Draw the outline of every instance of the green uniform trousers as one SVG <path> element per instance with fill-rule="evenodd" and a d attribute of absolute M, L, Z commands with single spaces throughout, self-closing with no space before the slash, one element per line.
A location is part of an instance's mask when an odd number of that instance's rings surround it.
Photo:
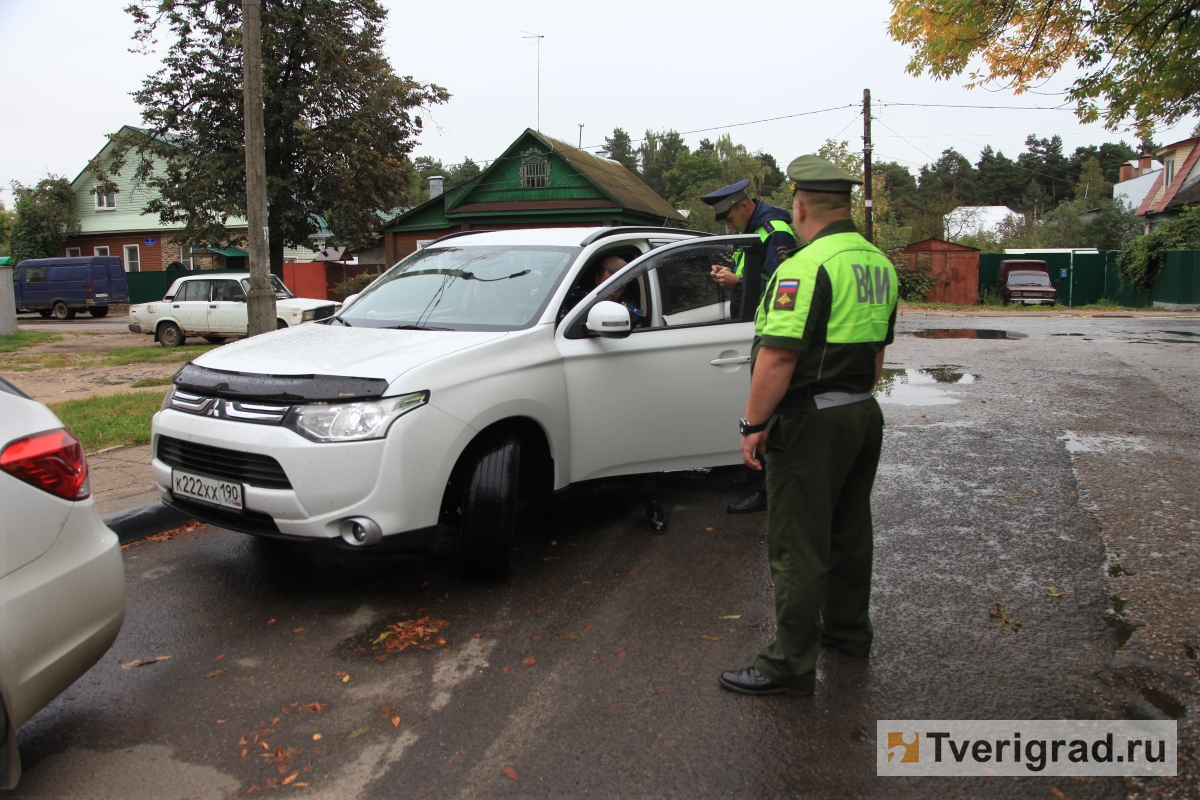
<path fill-rule="evenodd" d="M 778 414 L 773 418 L 767 443 L 768 548 L 776 601 L 777 638 L 759 654 L 754 666 L 771 681 L 794 688 L 813 689 L 816 677 L 816 663 L 822 638 L 853 657 L 868 657 L 873 636 L 869 615 L 873 553 L 873 536 L 870 500 L 883 440 L 883 415 L 875 398 L 832 408 Z"/>

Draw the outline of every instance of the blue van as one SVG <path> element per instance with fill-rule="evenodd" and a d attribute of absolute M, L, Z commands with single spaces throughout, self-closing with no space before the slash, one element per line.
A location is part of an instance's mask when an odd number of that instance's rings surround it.
<path fill-rule="evenodd" d="M 73 319 L 77 312 L 86 311 L 97 318 L 106 316 L 110 305 L 129 303 L 128 285 L 122 260 L 116 256 L 26 259 L 14 267 L 13 276 L 17 311 L 35 311 L 45 318 L 52 317 L 61 320 Z"/>

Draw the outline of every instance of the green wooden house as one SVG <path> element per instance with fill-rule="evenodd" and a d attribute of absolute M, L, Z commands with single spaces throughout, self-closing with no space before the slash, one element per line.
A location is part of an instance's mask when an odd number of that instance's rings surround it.
<path fill-rule="evenodd" d="M 386 263 L 391 264 L 441 236 L 458 231 L 553 227 L 594 227 L 627 225 L 684 227 L 684 217 L 638 177 L 620 164 L 597 156 L 529 128 L 475 179 L 439 194 L 437 185 L 430 181 L 435 197 L 397 216 L 383 226 Z"/>

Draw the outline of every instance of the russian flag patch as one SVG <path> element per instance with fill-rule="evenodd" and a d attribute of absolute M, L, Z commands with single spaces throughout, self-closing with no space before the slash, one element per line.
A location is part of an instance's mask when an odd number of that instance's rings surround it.
<path fill-rule="evenodd" d="M 780 280 L 777 285 L 772 307 L 775 310 L 794 310 L 799 286 L 799 280 Z"/>

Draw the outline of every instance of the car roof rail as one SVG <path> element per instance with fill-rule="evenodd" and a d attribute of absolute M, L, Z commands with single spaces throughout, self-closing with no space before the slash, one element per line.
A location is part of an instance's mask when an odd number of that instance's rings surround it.
<path fill-rule="evenodd" d="M 444 241 L 454 238 L 480 233 L 488 232 L 492 232 L 494 231 L 480 230 L 468 230 L 466 231 L 460 231 L 448 234 L 428 243 L 425 247 L 429 247 Z"/>
<path fill-rule="evenodd" d="M 656 233 L 685 234 L 695 237 L 712 236 L 707 232 L 657 226 L 616 226 L 603 229 L 590 234 L 582 240 L 581 246 L 587 246 L 606 237 L 629 233 Z"/>

